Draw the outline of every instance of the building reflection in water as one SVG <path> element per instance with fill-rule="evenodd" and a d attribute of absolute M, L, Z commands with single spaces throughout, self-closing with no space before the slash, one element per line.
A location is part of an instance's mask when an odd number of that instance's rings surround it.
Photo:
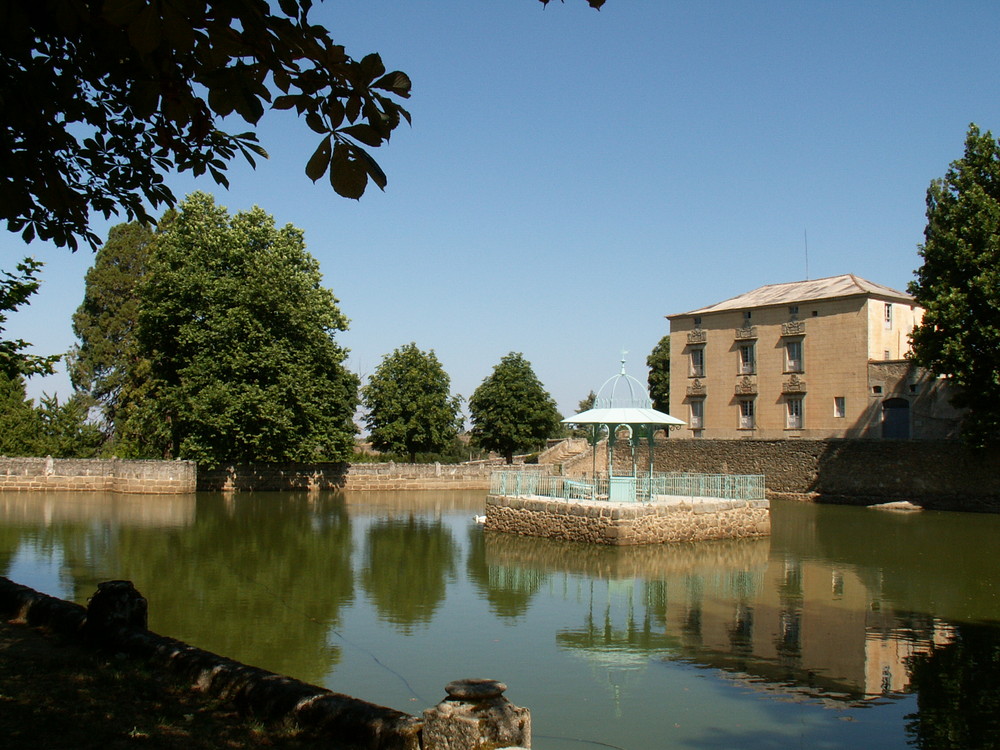
<path fill-rule="evenodd" d="M 596 678 L 606 679 L 617 700 L 634 675 L 658 661 L 681 661 L 721 670 L 725 676 L 757 692 L 859 706 L 874 698 L 905 692 L 910 688 L 909 662 L 950 641 L 953 629 L 932 616 L 893 611 L 853 570 L 782 553 L 772 554 L 768 539 L 624 548 L 604 548 L 488 533 L 483 535 L 490 588 L 529 584 L 533 594 L 543 579 L 548 581 L 552 595 L 578 600 L 583 592 L 589 603 L 586 620 L 577 628 L 560 630 L 555 636 L 559 647 L 582 655 L 593 665 Z"/>

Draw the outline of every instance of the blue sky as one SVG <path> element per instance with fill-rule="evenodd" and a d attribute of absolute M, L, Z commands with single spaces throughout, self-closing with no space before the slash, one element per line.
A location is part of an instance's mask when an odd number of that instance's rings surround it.
<path fill-rule="evenodd" d="M 404 69 L 413 79 L 412 127 L 401 126 L 388 147 L 374 151 L 390 180 L 384 194 L 373 187 L 358 203 L 337 197 L 324 180 L 313 185 L 302 171 L 317 138 L 288 112 L 267 114 L 258 133 L 272 157 L 255 171 L 234 163 L 229 191 L 183 175 L 170 179 L 177 195 L 205 189 L 233 212 L 258 204 L 283 223 L 299 226 L 352 326 L 339 340 L 352 351 L 348 365 L 364 377 L 388 352 L 411 341 L 438 354 L 456 392 L 467 398 L 505 353 L 522 351 L 565 415 L 617 370 L 621 350 L 628 350 L 628 373 L 645 380 L 645 357 L 669 328 L 664 316 L 719 301 L 764 284 L 851 273 L 903 290 L 919 264 L 926 188 L 960 155 L 969 122 L 1000 135 L 1000 5 L 995 2 L 870 2 L 609 0 L 600 13 L 578 0 L 544 6 L 535 0 L 326 0 L 313 14 L 355 58 L 378 50 L 388 69 Z M 41 292 L 8 322 L 8 335 L 31 340 L 37 353 L 61 353 L 74 342 L 69 318 L 83 297 L 83 276 L 93 257 L 86 249 L 72 254 L 3 231 L 0 242 L 6 268 L 28 253 L 46 261 Z M 65 375 L 29 381 L 29 395 L 70 392 Z M 113 222 L 94 222 L 102 237 Z"/>

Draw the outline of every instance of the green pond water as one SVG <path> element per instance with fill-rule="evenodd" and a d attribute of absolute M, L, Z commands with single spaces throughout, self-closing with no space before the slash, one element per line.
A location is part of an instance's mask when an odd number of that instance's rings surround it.
<path fill-rule="evenodd" d="M 203 494 L 173 497 L 46 493 L 0 494 L 0 574 L 47 593 L 84 603 L 101 580 L 130 579 L 149 601 L 151 629 L 233 658 L 415 714 L 436 703 L 454 678 L 487 677 L 505 681 L 511 701 L 532 710 L 535 748 L 721 749 L 1000 748 L 1000 516 L 932 512 L 904 514 L 850 507 L 774 503 L 771 539 L 611 549 L 486 533 L 473 517 L 484 511 L 483 493 L 347 493 Z"/>

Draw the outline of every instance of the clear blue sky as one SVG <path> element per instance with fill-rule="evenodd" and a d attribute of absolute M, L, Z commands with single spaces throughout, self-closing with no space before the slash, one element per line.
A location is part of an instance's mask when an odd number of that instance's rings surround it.
<path fill-rule="evenodd" d="M 178 196 L 203 188 L 233 212 L 259 204 L 280 223 L 300 226 L 352 326 L 339 340 L 352 351 L 348 366 L 365 376 L 392 350 L 411 341 L 435 351 L 452 379 L 453 390 L 467 398 L 505 353 L 522 351 L 566 415 L 617 370 L 621 349 L 628 350 L 628 373 L 645 380 L 645 357 L 669 328 L 663 316 L 719 301 L 764 284 L 851 273 L 903 290 L 919 264 L 926 188 L 961 152 L 969 122 L 1000 135 L 1000 5 L 995 1 L 820 2 L 611 0 L 597 13 L 580 0 L 543 6 L 536 0 L 326 0 L 313 13 L 356 58 L 378 50 L 388 69 L 404 69 L 413 79 L 412 127 L 402 126 L 388 147 L 374 151 L 390 180 L 384 194 L 372 187 L 359 203 L 336 197 L 325 181 L 313 185 L 302 172 L 317 137 L 287 113 L 267 114 L 259 135 L 272 157 L 255 171 L 235 164 L 229 191 L 182 175 L 170 181 Z M 29 308 L 11 317 L 7 334 L 33 342 L 36 353 L 61 353 L 73 343 L 69 317 L 81 300 L 90 251 L 72 254 L 2 232 L 4 268 L 28 253 L 46 261 L 43 286 Z M 65 376 L 30 381 L 29 394 L 70 391 Z M 95 230 L 105 237 L 109 223 L 95 222 Z"/>

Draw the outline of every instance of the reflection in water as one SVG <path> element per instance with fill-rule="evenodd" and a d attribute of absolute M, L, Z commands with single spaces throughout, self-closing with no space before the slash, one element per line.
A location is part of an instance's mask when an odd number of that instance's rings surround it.
<path fill-rule="evenodd" d="M 439 520 L 426 520 L 411 513 L 406 519 L 391 518 L 375 522 L 367 529 L 363 568 L 360 581 L 382 617 L 401 628 L 405 632 L 411 632 L 413 625 L 429 623 L 445 597 L 447 580 L 454 578 L 457 549 L 449 529 Z"/>
<path fill-rule="evenodd" d="M 84 602 L 102 579 L 129 578 L 149 598 L 151 628 L 232 657 L 414 712 L 413 695 L 437 695 L 446 682 L 459 677 L 494 676 L 511 682 L 514 700 L 533 709 L 537 733 L 578 738 L 630 748 L 769 748 L 789 746 L 942 748 L 1000 746 L 1000 572 L 992 551 L 1000 517 L 936 513 L 893 515 L 863 509 L 774 503 L 771 539 L 614 549 L 486 532 L 471 519 L 483 506 L 476 493 L 208 494 L 178 498 L 0 493 L 0 572 L 34 577 L 42 588 Z M 854 722 L 824 721 L 825 706 L 849 713 Z"/>
<path fill-rule="evenodd" d="M 909 718 L 907 731 L 915 739 L 915 745 L 923 750 L 936 750 L 946 748 L 994 748 L 998 746 L 997 718 L 1000 714 L 1000 646 L 994 625 L 961 624 L 956 626 L 948 641 L 937 645 L 928 652 L 916 655 L 911 662 L 912 684 L 918 693 L 918 712 Z"/>

